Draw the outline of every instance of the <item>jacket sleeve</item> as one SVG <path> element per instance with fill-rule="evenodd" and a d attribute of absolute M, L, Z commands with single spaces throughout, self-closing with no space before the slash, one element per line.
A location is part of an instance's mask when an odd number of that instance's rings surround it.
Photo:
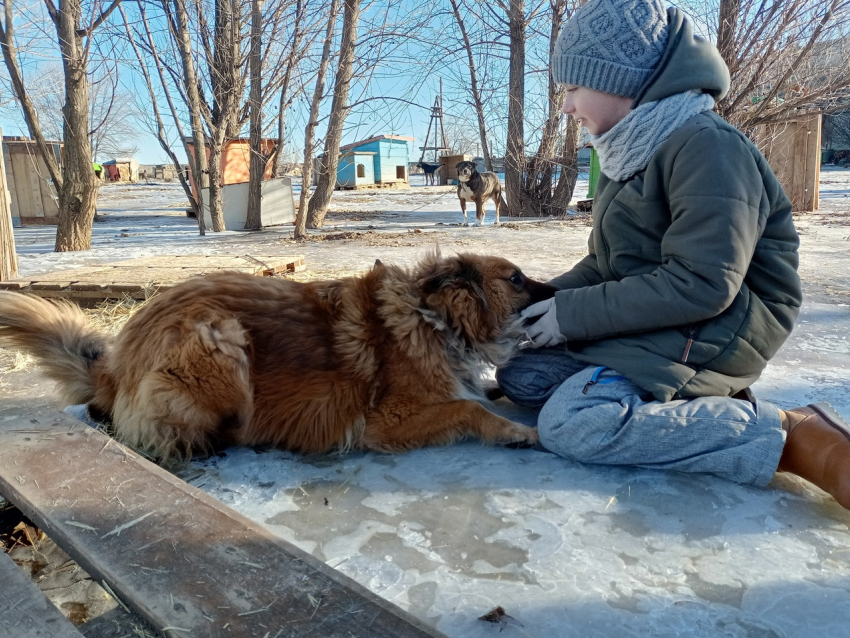
<path fill-rule="evenodd" d="M 730 305 L 740 290 L 759 237 L 764 228 L 769 206 L 761 174 L 750 147 L 734 132 L 707 127 L 696 133 L 671 157 L 662 159 L 670 212 L 670 224 L 661 241 L 661 265 L 650 273 L 556 293 L 557 316 L 562 333 L 571 340 L 590 340 L 695 323 L 716 316 Z"/>
<path fill-rule="evenodd" d="M 588 255 L 583 258 L 573 266 L 571 270 L 549 281 L 550 284 L 561 290 L 577 288 L 596 285 L 603 282 L 604 278 L 597 265 L 597 259 L 592 248 L 592 233 L 589 242 L 591 247 Z"/>

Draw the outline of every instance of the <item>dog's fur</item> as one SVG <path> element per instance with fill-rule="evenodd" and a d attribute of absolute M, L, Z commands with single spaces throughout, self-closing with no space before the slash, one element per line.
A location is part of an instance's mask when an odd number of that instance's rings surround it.
<path fill-rule="evenodd" d="M 496 174 L 491 172 L 478 172 L 475 163 L 468 161 L 461 161 L 456 166 L 458 177 L 458 185 L 457 192 L 464 219 L 464 226 L 468 225 L 466 206 L 467 201 L 475 203 L 476 213 L 476 222 L 472 225 L 480 226 L 484 223 L 485 215 L 484 203 L 491 198 L 495 204 L 495 225 L 500 225 L 500 208 L 502 201 L 502 192 L 500 180 Z"/>
<path fill-rule="evenodd" d="M 185 458 L 231 444 L 267 444 L 305 453 L 338 449 L 407 450 L 430 444 L 446 444 L 473 435 L 488 443 L 535 443 L 537 431 L 492 414 L 474 400 L 484 365 L 504 363 L 514 351 L 522 332 L 518 311 L 553 294 L 553 287 L 529 279 L 505 259 L 467 254 L 442 259 L 437 253 L 427 256 L 413 271 L 378 263 L 362 277 L 306 283 L 227 272 L 194 278 L 160 295 L 138 311 L 114 339 L 91 328 L 82 312 L 71 303 L 56 303 L 18 293 L 0 291 L 0 341 L 33 353 L 69 403 L 84 403 L 112 419 L 117 439 L 164 459 Z"/>

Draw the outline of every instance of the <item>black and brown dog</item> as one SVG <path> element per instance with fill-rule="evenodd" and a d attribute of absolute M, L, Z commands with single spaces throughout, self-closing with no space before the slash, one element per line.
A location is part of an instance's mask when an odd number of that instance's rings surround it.
<path fill-rule="evenodd" d="M 500 181 L 497 175 L 491 172 L 478 172 L 475 163 L 468 161 L 461 161 L 456 166 L 458 177 L 458 185 L 457 192 L 464 218 L 464 226 L 468 225 L 466 206 L 466 202 L 474 202 L 476 209 L 476 216 L 475 227 L 484 224 L 485 215 L 484 204 L 487 199 L 493 199 L 496 208 L 495 219 L 495 226 L 500 224 L 500 208 L 502 199 Z"/>

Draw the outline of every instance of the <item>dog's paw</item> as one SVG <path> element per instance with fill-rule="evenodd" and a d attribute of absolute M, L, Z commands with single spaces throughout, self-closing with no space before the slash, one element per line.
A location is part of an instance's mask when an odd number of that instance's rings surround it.
<path fill-rule="evenodd" d="M 469 223 L 465 221 L 466 222 L 463 222 L 462 226 L 464 227 L 468 227 L 469 225 Z"/>
<path fill-rule="evenodd" d="M 495 221 L 493 225 L 496 226 L 501 226 L 500 221 L 496 220 L 498 221 Z"/>
<path fill-rule="evenodd" d="M 533 447 L 539 443 L 539 438 L 537 429 L 520 424 L 511 422 L 511 427 L 506 429 L 503 434 L 503 439 L 502 443 L 507 447 L 516 448 Z"/>

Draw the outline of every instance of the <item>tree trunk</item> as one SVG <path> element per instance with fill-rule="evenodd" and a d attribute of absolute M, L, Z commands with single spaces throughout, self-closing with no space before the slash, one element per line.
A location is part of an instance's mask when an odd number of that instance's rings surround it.
<path fill-rule="evenodd" d="M 222 154 L 225 146 L 231 137 L 238 133 L 237 111 L 241 94 L 241 84 L 239 80 L 237 39 L 235 35 L 240 33 L 238 7 L 234 8 L 233 4 L 234 0 L 215 0 L 215 19 L 213 39 L 212 84 L 213 102 L 209 167 L 209 209 L 214 232 L 220 232 L 226 230 L 222 210 Z"/>
<path fill-rule="evenodd" d="M 477 118 L 479 131 L 479 137 L 486 170 L 493 171 L 493 167 L 487 137 L 486 125 L 484 115 L 484 106 L 478 86 L 477 72 L 471 44 L 463 21 L 458 7 L 457 0 L 450 0 L 454 16 L 462 35 L 465 50 L 467 55 L 470 74 L 470 89 Z"/>
<path fill-rule="evenodd" d="M 339 66 L 337 71 L 331 112 L 324 150 L 325 162 L 325 170 L 320 176 L 316 190 L 309 203 L 307 226 L 311 228 L 321 228 L 328 209 L 336 181 L 336 174 L 339 158 L 339 151 L 347 109 L 348 93 L 353 70 L 353 65 L 361 0 L 345 0 L 344 10 L 342 39 L 340 47 Z"/>
<path fill-rule="evenodd" d="M 261 210 L 262 186 L 266 163 L 265 150 L 262 145 L 262 100 L 261 93 L 262 89 L 261 64 L 262 0 L 252 0 L 252 10 L 250 56 L 250 139 L 249 191 L 248 195 L 247 214 L 245 229 L 250 230 L 258 230 L 262 228 Z"/>
<path fill-rule="evenodd" d="M 525 166 L 524 127 L 524 90 L 526 26 L 524 0 L 510 0 L 508 16 L 509 20 L 510 42 L 509 86 L 508 95 L 509 100 L 505 165 L 505 175 L 506 197 L 509 215 L 520 216 L 524 214 L 523 174 Z"/>
<path fill-rule="evenodd" d="M 202 193 L 202 189 L 209 187 L 209 177 L 208 162 L 206 152 L 206 142 L 201 111 L 201 101 L 192 51 L 191 37 L 188 28 L 188 17 L 184 0 L 174 0 L 174 6 L 176 37 L 181 59 L 181 63 L 192 132 L 193 154 L 188 155 L 192 165 L 192 175 L 198 199 L 197 203 L 200 213 L 197 217 L 200 235 L 205 235 L 204 207 Z M 166 14 L 170 13 L 168 7 L 168 0 L 163 0 L 163 4 Z"/>
<path fill-rule="evenodd" d="M 338 0 L 331 0 L 325 38 L 323 46 L 322 56 L 317 74 L 316 83 L 305 133 L 304 160 L 302 168 L 302 184 L 295 230 L 295 238 L 300 239 L 306 236 L 307 213 L 312 177 L 312 169 L 315 129 L 318 123 L 319 109 L 324 92 L 325 78 L 329 64 L 331 47 L 334 34 L 338 8 Z"/>
<path fill-rule="evenodd" d="M 226 230 L 223 214 L 222 183 L 221 171 L 224 140 L 223 129 L 220 136 L 218 135 L 219 131 L 215 131 L 215 135 L 210 143 L 209 172 L 209 207 L 210 216 L 214 232 L 221 232 Z"/>
<path fill-rule="evenodd" d="M 575 164 L 576 160 L 574 151 L 571 157 L 571 165 L 564 165 L 561 159 L 556 159 L 561 118 L 561 105 L 564 95 L 550 74 L 548 82 L 548 116 L 543 128 L 538 150 L 533 159 L 525 166 L 526 176 L 524 183 L 524 200 L 525 212 L 537 216 L 547 216 L 563 214 L 569 202 L 554 197 L 553 189 L 556 167 L 560 167 L 562 172 L 567 171 L 577 172 Z M 566 0 L 553 0 L 550 4 L 552 15 L 550 31 L 550 59 L 554 50 L 554 46 L 560 31 Z M 575 148 L 575 140 L 571 145 Z"/>
<path fill-rule="evenodd" d="M 567 124 L 561 158 L 561 172 L 553 194 L 553 209 L 565 212 L 567 207 L 573 196 L 578 173 L 577 160 L 579 135 L 580 131 L 576 118 L 568 117 Z"/>
<path fill-rule="evenodd" d="M 65 80 L 65 104 L 62 110 L 64 121 L 64 134 L 63 187 L 58 191 L 59 207 L 59 218 L 55 246 L 57 252 L 91 249 L 91 237 L 98 189 L 93 167 L 89 133 L 89 100 L 86 55 L 79 29 L 82 8 L 79 0 L 60 0 L 56 23 L 58 39 L 62 56 Z"/>

